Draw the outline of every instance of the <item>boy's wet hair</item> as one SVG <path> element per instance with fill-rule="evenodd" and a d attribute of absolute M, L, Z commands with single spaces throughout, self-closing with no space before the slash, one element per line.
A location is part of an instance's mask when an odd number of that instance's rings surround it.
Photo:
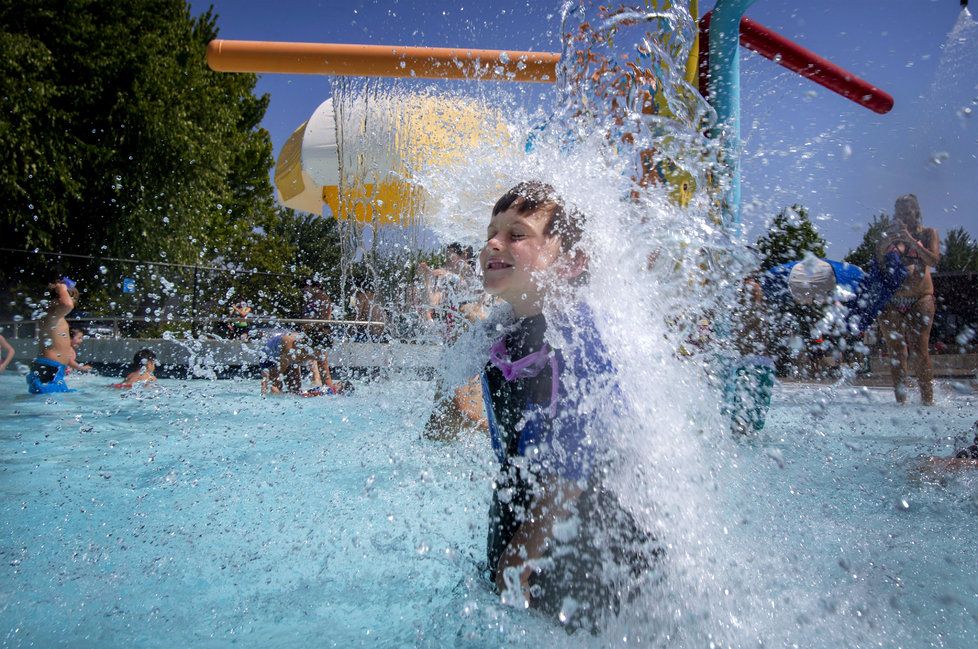
<path fill-rule="evenodd" d="M 581 212 L 572 206 L 568 207 L 552 185 L 536 180 L 520 182 L 504 194 L 494 205 L 492 217 L 513 208 L 519 215 L 543 211 L 549 219 L 544 232 L 548 235 L 560 236 L 562 250 L 566 252 L 572 250 L 580 241 L 583 234 L 585 218 Z"/>
<path fill-rule="evenodd" d="M 69 327 L 69 340 L 73 338 L 79 334 L 83 336 L 88 335 L 85 329 L 78 327 Z"/>
<path fill-rule="evenodd" d="M 142 349 L 134 355 L 130 370 L 131 371 L 135 371 L 145 366 L 151 361 L 155 363 L 156 359 L 155 353 L 149 349 Z"/>

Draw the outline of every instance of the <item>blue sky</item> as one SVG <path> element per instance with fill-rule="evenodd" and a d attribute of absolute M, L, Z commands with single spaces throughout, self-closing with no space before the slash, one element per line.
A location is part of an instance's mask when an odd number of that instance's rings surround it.
<path fill-rule="evenodd" d="M 882 210 L 891 211 L 895 196 L 912 191 L 920 196 L 926 223 L 944 231 L 961 225 L 978 235 L 978 135 L 978 117 L 963 120 L 956 113 L 978 97 L 977 30 L 966 32 L 969 42 L 956 46 L 971 60 L 942 62 L 942 49 L 961 12 L 958 0 L 824 0 L 814 3 L 785 0 L 757 0 L 747 15 L 892 93 L 896 106 L 888 115 L 877 115 L 742 49 L 745 219 L 755 234 L 781 206 L 797 202 L 807 206 L 829 244 L 829 256 L 841 256 L 858 243 L 869 219 Z M 440 0 L 385 2 L 214 0 L 221 38 L 235 39 L 469 47 L 495 49 L 556 51 L 559 47 L 559 2 L 448 2 Z M 263 75 L 256 90 L 269 93 L 272 101 L 264 121 L 277 151 L 286 138 L 330 93 L 330 78 L 298 75 Z M 526 88 L 529 104 L 547 99 L 550 87 L 535 84 Z M 208 5 L 192 2 L 195 13 Z M 702 1 L 701 12 L 713 6 Z"/>

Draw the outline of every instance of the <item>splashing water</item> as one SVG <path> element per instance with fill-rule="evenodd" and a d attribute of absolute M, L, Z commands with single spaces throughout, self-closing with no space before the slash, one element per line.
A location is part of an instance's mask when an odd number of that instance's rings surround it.
<path fill-rule="evenodd" d="M 421 181 L 442 203 L 429 217 L 431 223 L 456 224 L 455 237 L 476 241 L 488 220 L 492 199 L 522 180 L 540 179 L 588 216 L 584 247 L 590 259 L 590 284 L 577 295 L 594 310 L 599 331 L 614 360 L 627 410 L 606 415 L 600 434 L 610 441 L 611 485 L 620 501 L 654 530 L 667 551 L 661 575 L 605 629 L 604 639 L 672 646 L 724 646 L 810 644 L 815 636 L 820 646 L 901 641 L 907 632 L 897 614 L 864 604 L 859 586 L 840 586 L 801 559 L 802 549 L 770 547 L 769 536 L 779 532 L 768 525 L 754 526 L 742 512 L 744 501 L 766 497 L 753 486 L 760 468 L 742 457 L 746 450 L 727 435 L 729 423 L 721 414 L 715 349 L 683 358 L 679 351 L 689 339 L 691 323 L 709 313 L 721 325 L 749 262 L 737 242 L 717 224 L 716 147 L 702 135 L 714 114 L 681 75 L 693 32 L 693 20 L 681 7 L 660 11 L 623 8 L 611 11 L 568 2 L 563 11 L 565 42 L 554 114 L 541 127 L 522 116 L 509 122 L 510 131 L 530 142 L 527 156 L 474 156 L 462 167 L 424 175 Z M 600 411 L 607 393 L 581 395 L 584 410 Z M 456 382 L 480 370 L 478 363 L 453 362 Z M 691 183 L 691 195 L 684 206 L 677 205 L 676 181 Z M 780 450 L 768 448 L 762 455 L 782 470 L 786 461 Z M 544 313 L 557 319 L 569 308 L 567 302 L 548 304 Z M 463 347 L 465 358 L 484 359 L 486 340 L 478 350 Z M 554 346 L 572 347 L 581 341 L 561 339 Z M 654 94 L 644 90 L 652 78 L 657 84 Z M 487 178 L 494 190 L 486 195 Z"/>
<path fill-rule="evenodd" d="M 978 146 L 978 128 L 972 118 L 978 107 L 978 68 L 973 64 L 978 56 L 978 26 L 968 9 L 964 7 L 942 46 L 940 61 L 933 82 L 921 102 L 920 111 L 927 114 L 927 120 L 920 120 L 913 143 L 916 154 L 914 159 L 926 169 L 927 177 L 942 196 L 949 196 L 951 205 L 957 202 L 958 191 L 968 191 L 978 173 L 978 158 L 973 154 Z"/>
<path fill-rule="evenodd" d="M 583 300 L 594 310 L 600 333 L 613 358 L 627 410 L 601 418 L 599 437 L 609 441 L 612 487 L 621 502 L 655 531 L 668 551 L 664 578 L 624 611 L 606 637 L 627 637 L 635 641 L 699 643 L 735 637 L 732 611 L 722 615 L 724 596 L 739 575 L 729 567 L 744 561 L 749 549 L 739 550 L 726 530 L 733 525 L 716 496 L 735 450 L 725 434 L 728 425 L 719 414 L 719 397 L 702 363 L 682 359 L 677 352 L 686 337 L 685 315 L 700 314 L 737 282 L 731 275 L 730 245 L 717 227 L 709 178 L 716 149 L 702 134 L 713 114 L 682 76 L 694 26 L 691 16 L 681 8 L 656 11 L 627 8 L 609 11 L 568 3 L 563 12 L 565 40 L 555 114 L 543 126 L 511 121 L 510 130 L 531 141 L 529 155 L 505 157 L 473 156 L 465 166 L 422 178 L 430 194 L 443 197 L 431 222 L 459 223 L 458 214 L 473 215 L 462 220 L 467 239 L 474 242 L 488 221 L 492 199 L 522 180 L 537 179 L 553 185 L 564 199 L 586 214 L 588 224 L 583 247 L 589 256 L 590 284 L 577 297 L 546 305 L 547 319 L 565 317 L 572 301 Z M 480 370 L 478 363 L 447 362 L 456 382 Z M 583 410 L 600 412 L 607 392 L 580 395 Z M 687 183 L 687 206 L 677 205 L 676 183 Z M 464 348 L 461 357 L 485 359 L 484 349 Z M 494 191 L 481 200 L 471 200 L 484 187 L 491 178 Z M 583 343 L 573 339 L 553 342 L 565 350 Z"/>
<path fill-rule="evenodd" d="M 738 242 L 717 226 L 717 197 L 722 195 L 715 148 L 702 134 L 713 118 L 711 109 L 683 78 L 685 60 L 696 26 L 683 7 L 601 9 L 570 2 L 562 8 L 566 36 L 554 111 L 548 118 L 526 114 L 512 97 L 478 97 L 487 130 L 506 136 L 468 141 L 464 160 L 430 160 L 425 147 L 413 158 L 390 125 L 412 134 L 411 101 L 398 87 L 345 80 L 335 86 L 342 181 L 352 214 L 369 209 L 381 186 L 409 175 L 422 191 L 404 197 L 405 211 L 418 217 L 395 236 L 374 216 L 344 222 L 344 273 L 362 260 L 377 274 L 378 257 L 423 248 L 430 237 L 476 243 L 483 240 L 493 200 L 521 180 L 539 178 L 587 215 L 584 247 L 590 259 L 590 282 L 573 297 L 588 304 L 612 356 L 625 408 L 607 412 L 605 391 L 581 395 L 582 407 L 600 413 L 601 435 L 608 440 L 611 486 L 621 502 L 656 533 L 666 551 L 659 573 L 598 637 L 566 636 L 560 628 L 499 605 L 465 555 L 466 540 L 479 535 L 489 470 L 472 458 L 488 450 L 481 439 L 447 450 L 420 441 L 416 414 L 429 401 L 413 384 L 365 386 L 350 402 L 303 404 L 259 400 L 249 385 L 172 385 L 176 397 L 135 413 L 147 420 L 135 429 L 107 417 L 100 424 L 135 437 L 126 455 L 137 458 L 132 482 L 114 490 L 58 491 L 49 511 L 17 513 L 19 498 L 8 498 L 12 538 L 40 538 L 55 520 L 58 534 L 80 541 L 103 533 L 109 515 L 76 533 L 76 505 L 116 498 L 142 534 L 144 510 L 132 511 L 129 494 L 149 483 L 147 536 L 173 544 L 164 557 L 149 542 L 145 561 L 119 561 L 118 598 L 138 612 L 119 611 L 114 599 L 92 626 L 140 627 L 141 607 L 157 645 L 167 642 L 166 632 L 194 627 L 183 619 L 210 610 L 208 633 L 222 624 L 248 630 L 259 610 L 273 619 L 252 636 L 282 647 L 299 641 L 372 644 L 374 636 L 353 635 L 380 622 L 395 633 L 378 639 L 403 645 L 918 646 L 903 612 L 933 611 L 934 603 L 907 602 L 902 580 L 934 581 L 951 541 L 921 550 L 919 539 L 945 529 L 943 521 L 960 512 L 939 494 L 908 497 L 884 472 L 901 469 L 900 457 L 879 440 L 935 425 L 927 414 L 904 409 L 881 426 L 881 404 L 858 392 L 837 408 L 837 394 L 788 394 L 772 428 L 792 441 L 764 435 L 744 444 L 729 436 L 722 413 L 714 359 L 722 345 L 702 350 L 689 343 L 697 319 L 724 320 L 745 263 Z M 109 471 L 96 482 L 121 482 L 131 468 L 102 448 L 88 426 L 85 453 L 64 449 L 64 465 L 48 461 L 43 467 L 53 482 L 91 473 L 90 463 L 118 463 L 114 479 Z M 66 560 L 28 561 L 26 548 L 6 550 L 11 571 L 30 571 L 45 594 Z M 927 632 L 969 605 L 938 589 L 917 587 L 913 594 L 933 594 L 941 613 L 929 613 Z M 456 350 L 474 362 L 446 366 L 462 381 L 481 369 L 486 352 L 469 339 Z M 224 570 L 225 557 L 245 558 L 231 567 L 238 581 L 194 571 L 197 553 Z M 20 435 L 2 435 L 6 456 L 21 464 L 36 451 Z M 87 573 L 78 568 L 80 588 L 104 589 L 104 562 Z M 159 621 L 160 592 L 179 603 L 200 602 Z M 234 532 L 202 539 L 184 518 Z M 829 432 L 866 433 L 865 440 L 825 442 Z M 866 511 L 881 521 L 864 527 L 847 523 Z M 40 402 L 28 402 L 23 416 L 44 420 Z M 546 306 L 547 317 L 561 317 L 568 304 L 554 301 Z M 61 599 L 40 597 L 44 611 L 67 608 Z M 316 489 L 293 489 L 297 485 L 323 485 L 333 500 L 325 504 Z M 955 522 L 966 543 L 974 540 L 964 516 Z M 191 570 L 158 565 L 187 555 Z M 214 367 L 194 345 L 195 369 Z M 898 518 L 931 507 L 932 519 Z M 841 479 L 827 468 L 840 461 L 849 472 Z M 181 468 L 190 462 L 213 464 L 209 471 Z M 575 338 L 553 341 L 567 349 L 581 344 Z M 137 597 L 122 588 L 130 584 L 146 587 Z M 922 569 L 902 571 L 923 553 Z M 264 434 L 243 447 L 239 435 Z M 933 641 L 944 646 L 965 646 L 945 637 Z M 577 613 L 572 601 L 562 613 L 570 619 Z M 80 638 L 93 630 L 77 621 Z"/>

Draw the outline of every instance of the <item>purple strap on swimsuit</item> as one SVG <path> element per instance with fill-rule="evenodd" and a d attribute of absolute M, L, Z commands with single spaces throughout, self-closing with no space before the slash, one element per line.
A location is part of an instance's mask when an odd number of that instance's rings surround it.
<path fill-rule="evenodd" d="M 504 337 L 500 339 L 490 348 L 490 362 L 500 371 L 507 382 L 538 376 L 545 366 L 550 363 L 552 376 L 551 397 L 549 408 L 551 418 L 556 416 L 559 377 L 556 356 L 545 342 L 542 348 L 520 359 L 514 361 L 510 360 Z"/>

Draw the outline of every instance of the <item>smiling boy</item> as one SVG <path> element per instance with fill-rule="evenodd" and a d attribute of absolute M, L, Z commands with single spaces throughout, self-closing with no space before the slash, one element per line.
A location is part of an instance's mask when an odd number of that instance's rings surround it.
<path fill-rule="evenodd" d="M 620 401 L 613 367 L 586 305 L 567 303 L 573 287 L 586 280 L 587 257 L 580 245 L 584 216 L 564 204 L 553 187 L 533 180 L 516 186 L 496 202 L 480 259 L 486 291 L 511 305 L 516 321 L 492 347 L 481 380 L 493 449 L 499 464 L 490 507 L 487 558 L 488 575 L 507 602 L 539 609 L 572 629 L 597 629 L 602 619 L 617 612 L 622 599 L 658 555 L 651 538 L 601 482 L 606 438 L 590 405 Z M 570 308 L 554 309 L 553 323 L 548 323 L 543 309 L 559 302 Z M 548 340 L 562 340 L 560 349 L 552 348 Z"/>

